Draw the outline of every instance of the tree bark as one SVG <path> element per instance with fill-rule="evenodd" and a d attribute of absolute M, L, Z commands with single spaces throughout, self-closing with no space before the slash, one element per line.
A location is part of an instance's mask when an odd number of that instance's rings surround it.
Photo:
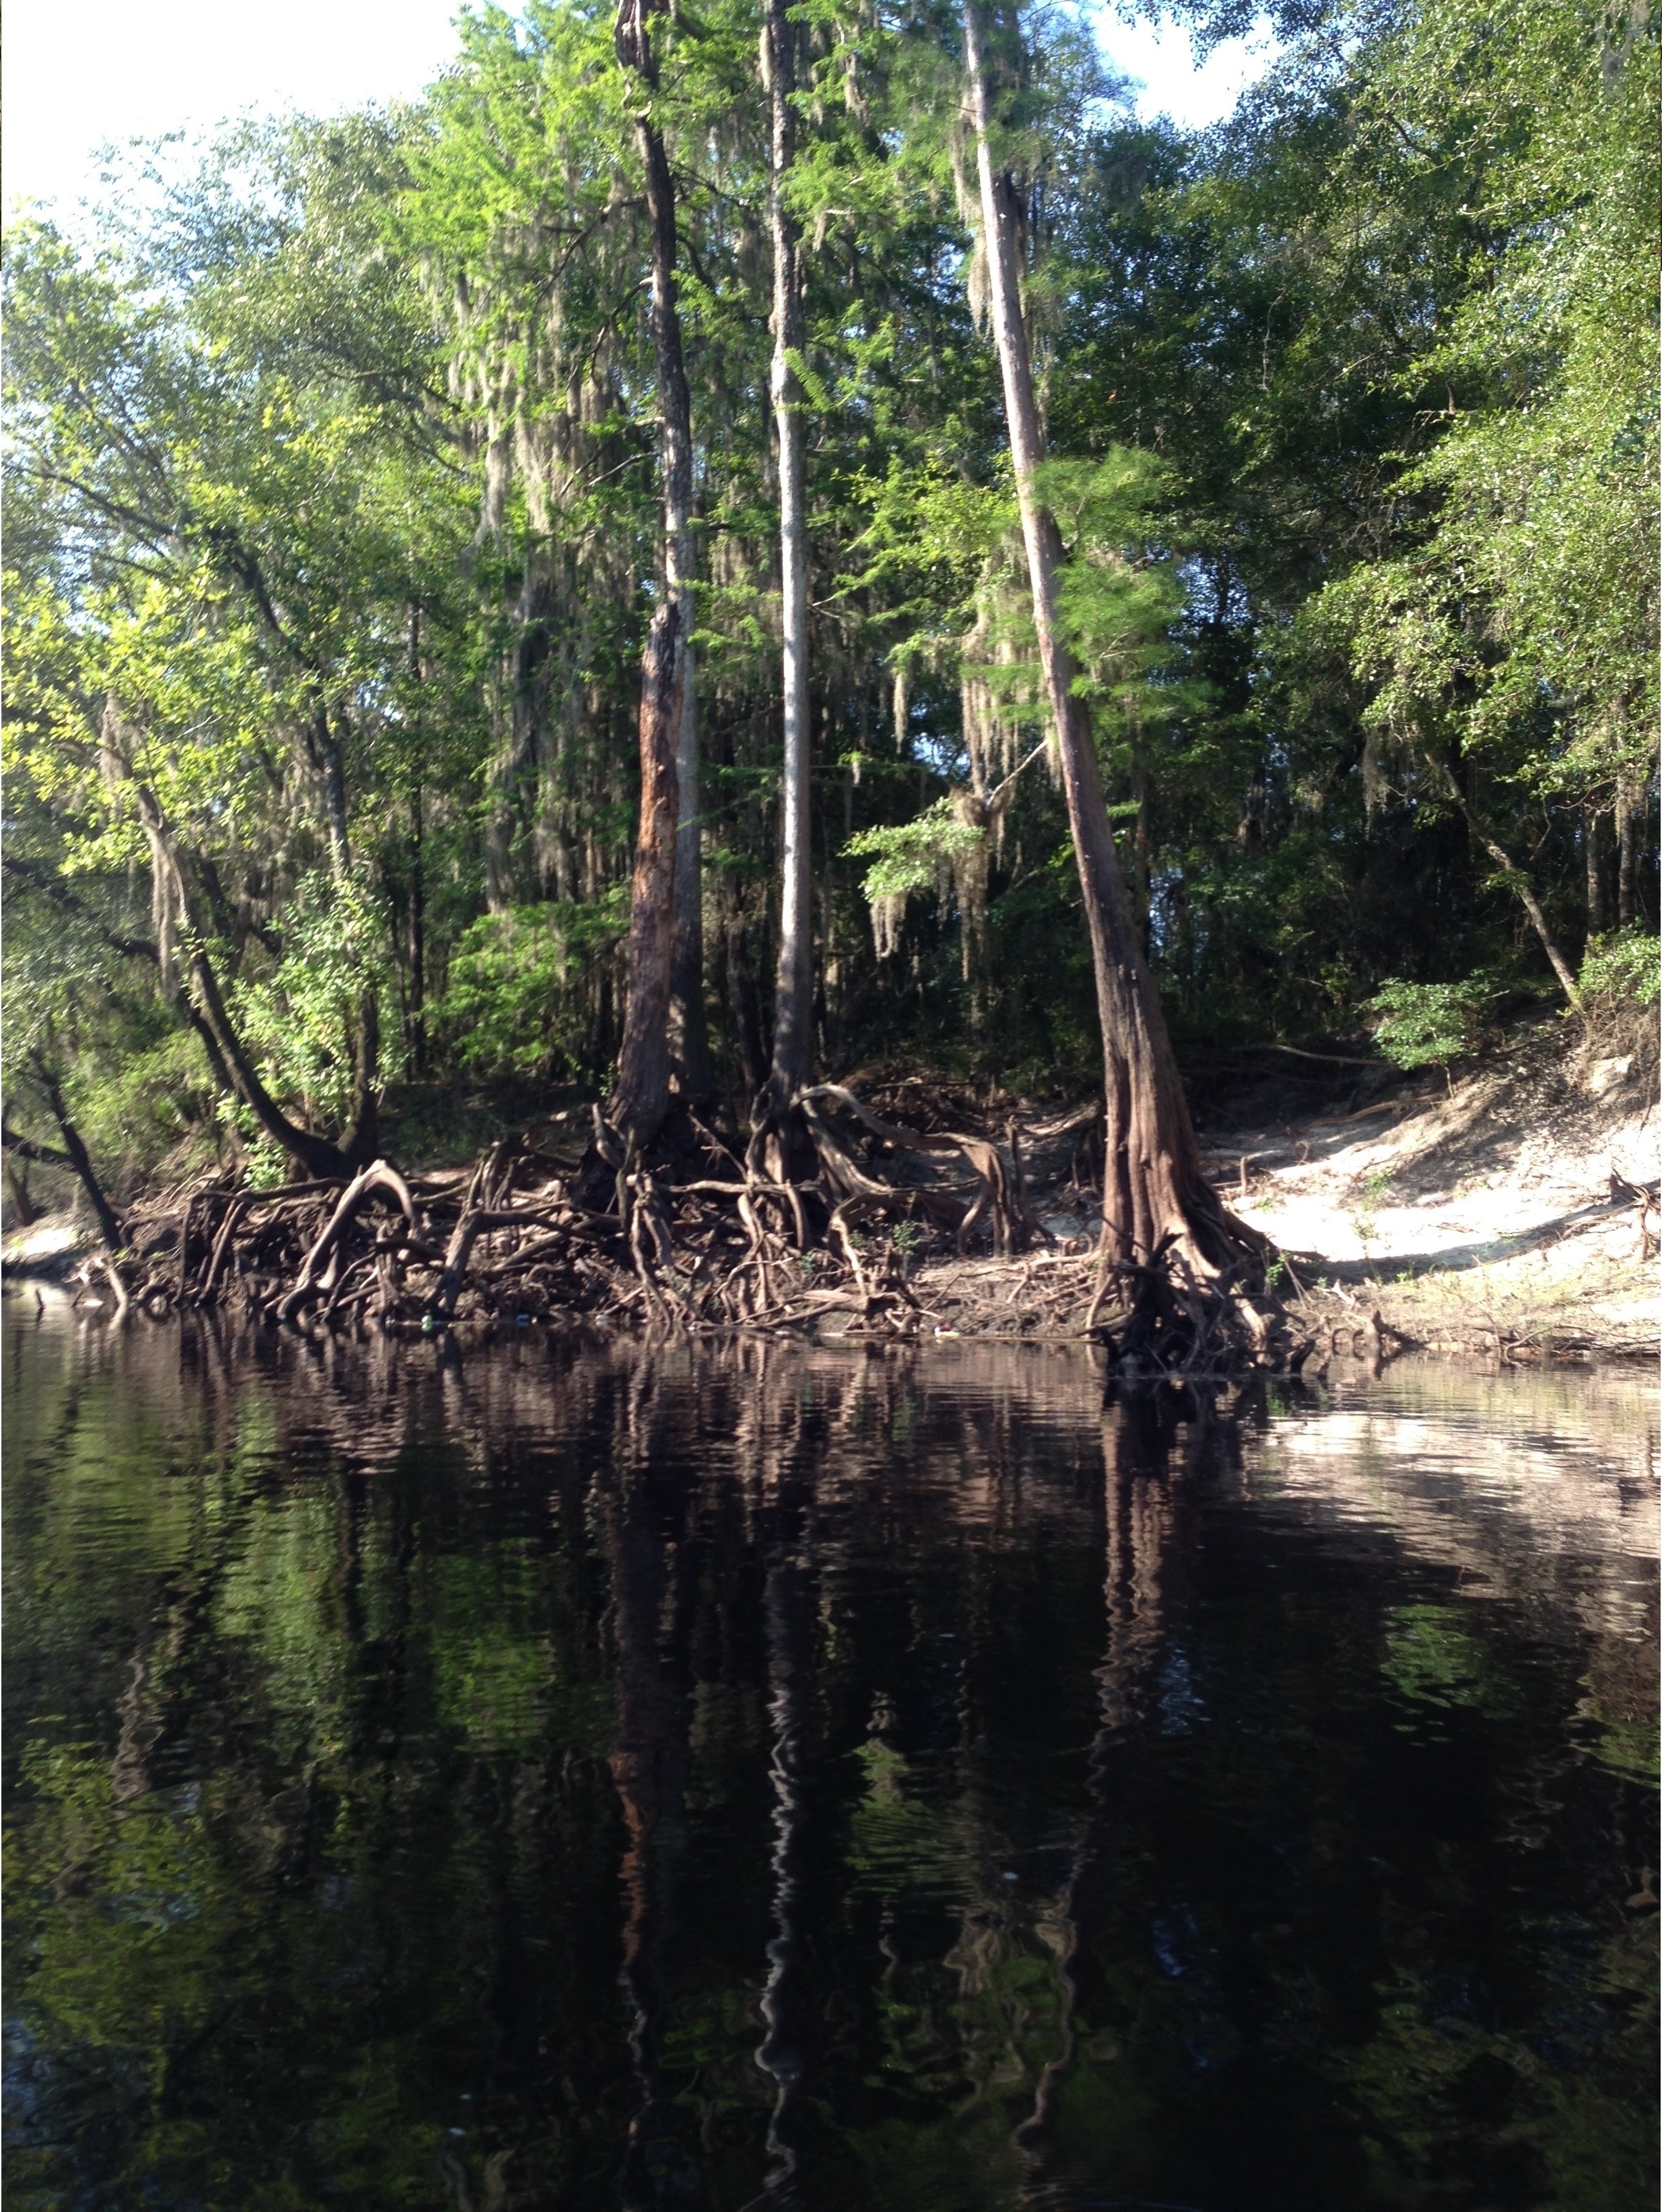
<path fill-rule="evenodd" d="M 686 634 L 683 645 L 684 680 L 677 759 L 679 805 L 674 889 L 674 922 L 670 1019 L 672 1048 L 688 1093 L 697 1100 L 712 1097 L 715 1088 L 703 999 L 703 948 L 700 800 L 700 748 L 695 662 L 691 635 L 693 616 L 690 603 L 685 617 Z"/>
<path fill-rule="evenodd" d="M 425 985 L 426 893 L 423 810 L 422 787 L 417 781 L 411 796 L 410 831 L 408 839 L 409 866 L 406 945 L 408 973 L 406 1041 L 412 1074 L 420 1080 L 428 1075 Z"/>
<path fill-rule="evenodd" d="M 641 805 L 627 952 L 627 998 L 616 1089 L 608 1112 L 613 1124 L 644 1147 L 662 1122 L 668 1100 L 671 1010 L 677 943 L 677 865 L 682 811 L 678 756 L 686 738 L 693 558 L 691 407 L 676 295 L 675 202 L 663 137 L 648 106 L 636 116 L 652 241 L 651 325 L 661 416 L 664 594 L 652 620 L 643 655 L 640 715 Z M 650 0 L 620 0 L 613 33 L 618 60 L 650 93 L 658 88 L 658 70 L 645 20 Z M 702 990 L 691 994 L 694 1019 L 702 1013 Z"/>
<path fill-rule="evenodd" d="M 667 1106 L 670 1064 L 668 1020 L 670 1001 L 677 814 L 677 780 L 673 738 L 679 720 L 679 667 L 677 609 L 667 598 L 654 613 L 644 653 L 640 714 L 641 811 L 631 890 L 630 921 L 626 954 L 627 994 L 616 1086 L 607 1110 L 612 1125 L 643 1147 L 657 1132 Z"/>
<path fill-rule="evenodd" d="M 966 0 L 964 24 L 993 331 L 1001 368 L 1008 427 L 1045 688 L 1056 727 L 1066 800 L 1092 948 L 1104 1052 L 1105 1104 L 1103 1237 L 1105 1249 L 1114 1260 L 1146 1264 L 1165 1247 L 1182 1255 L 1198 1279 L 1210 1280 L 1244 1256 L 1218 1201 L 1202 1176 L 1192 1125 L 1159 1002 L 1129 916 L 1087 713 L 1072 691 L 1073 669 L 1056 619 L 1056 577 L 1062 556 L 1060 533 L 1035 482 L 1044 458 L 1020 288 L 1019 211 L 1014 179 L 994 167 L 983 27 L 974 0 Z"/>
<path fill-rule="evenodd" d="M 1602 935 L 1608 926 L 1608 902 L 1605 886 L 1605 855 L 1606 852 L 1605 817 L 1595 810 L 1587 813 L 1583 830 L 1586 893 L 1586 935 L 1590 939 Z"/>
<path fill-rule="evenodd" d="M 785 0 L 768 0 L 767 52 L 772 124 L 770 207 L 774 266 L 773 351 L 770 388 L 777 439 L 781 521 L 783 755 L 781 921 L 770 1086 L 776 1108 L 783 1109 L 810 1075 L 813 1039 L 807 647 L 807 555 L 801 389 L 790 356 L 801 357 L 804 334 L 798 228 L 784 198 L 794 152 L 794 34 Z"/>

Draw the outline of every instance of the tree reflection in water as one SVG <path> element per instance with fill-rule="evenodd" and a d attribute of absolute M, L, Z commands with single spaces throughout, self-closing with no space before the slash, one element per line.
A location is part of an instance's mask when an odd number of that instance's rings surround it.
<path fill-rule="evenodd" d="M 1625 2205 L 1647 2187 L 1650 1803 L 1653 1407 L 1638 1385 L 1538 1377 L 1516 1389 L 1432 1370 L 1359 1379 L 1336 1403 L 1166 1390 L 1110 1401 L 1091 1356 L 973 1346 L 866 1354 L 743 1341 L 708 1350 L 524 1345 L 469 1361 L 366 1340 L 240 1343 L 203 1328 L 102 1336 L 52 1317 L 9 1330 L 6 1549 L 12 2185 L 18 2202 L 398 2205 L 997 2208 L 1163 2200 L 1221 2207 Z"/>

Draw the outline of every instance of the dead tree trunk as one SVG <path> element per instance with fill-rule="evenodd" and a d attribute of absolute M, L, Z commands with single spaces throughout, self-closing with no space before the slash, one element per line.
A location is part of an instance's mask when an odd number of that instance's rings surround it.
<path fill-rule="evenodd" d="M 798 228 L 784 196 L 794 152 L 794 33 L 784 0 L 769 0 L 765 46 L 771 104 L 770 219 L 774 263 L 773 353 L 770 383 L 777 442 L 781 520 L 783 757 L 781 922 L 770 1085 L 775 1108 L 782 1109 L 807 1079 L 812 1059 L 812 890 L 810 872 L 809 724 L 807 690 L 807 554 L 801 386 L 792 359 L 801 360 L 804 332 Z"/>
<path fill-rule="evenodd" d="M 1056 577 L 1062 556 L 1060 533 L 1035 481 L 1044 458 L 1020 294 L 1018 191 L 1014 179 L 995 165 L 983 27 L 975 0 L 966 0 L 964 20 L 970 101 L 975 130 L 990 314 L 999 356 L 1041 665 L 1056 732 L 1065 795 L 1093 952 L 1105 1061 L 1104 1244 L 1113 1261 L 1147 1267 L 1161 1254 L 1182 1258 L 1197 1281 L 1210 1282 L 1249 1258 L 1249 1249 L 1202 1178 L 1190 1119 L 1157 997 L 1129 916 L 1087 713 L 1072 691 L 1073 669 L 1057 619 Z"/>
<path fill-rule="evenodd" d="M 608 1111 L 613 1125 L 643 1147 L 656 1132 L 667 1106 L 670 1066 L 670 1020 L 676 939 L 676 884 L 680 796 L 677 754 L 683 744 L 685 693 L 690 674 L 692 469 L 690 401 L 676 299 L 675 198 L 663 137 L 648 106 L 636 114 L 652 240 L 653 278 L 650 313 L 661 423 L 664 595 L 654 616 L 643 653 L 640 716 L 641 805 L 627 952 L 627 999 L 617 1086 Z M 618 62 L 650 93 L 658 88 L 658 70 L 645 20 L 651 0 L 621 0 L 614 30 Z"/>

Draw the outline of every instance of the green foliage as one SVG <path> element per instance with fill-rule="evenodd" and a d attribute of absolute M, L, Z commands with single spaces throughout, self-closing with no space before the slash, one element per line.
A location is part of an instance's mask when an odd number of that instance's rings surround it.
<path fill-rule="evenodd" d="M 1658 417 L 1654 391 L 1653 239 L 1659 113 L 1653 16 L 1598 18 L 1562 0 L 1509 15 L 1499 37 L 1492 12 L 1460 1 L 1406 21 L 1373 56 L 1356 101 L 1366 130 L 1404 133 L 1406 183 L 1455 149 L 1470 183 L 1461 213 L 1479 275 L 1447 300 L 1426 351 L 1402 373 L 1421 389 L 1442 379 L 1446 394 L 1443 432 L 1399 477 L 1397 491 L 1419 519 L 1398 550 L 1361 563 L 1330 592 L 1357 673 L 1372 689 L 1368 721 L 1389 743 L 1460 744 L 1534 789 L 1601 807 L 1647 777 L 1655 714 Z"/>
<path fill-rule="evenodd" d="M 1493 975 L 1479 974 L 1457 982 L 1424 985 L 1392 978 L 1385 982 L 1364 1009 L 1373 1018 L 1375 1041 L 1386 1057 L 1404 1072 L 1427 1066 L 1443 1066 L 1474 1051 L 1482 1035 L 1485 1017 L 1501 989 Z"/>
<path fill-rule="evenodd" d="M 1589 940 L 1578 981 L 1585 1001 L 1607 1000 L 1643 1007 L 1655 1005 L 1662 995 L 1662 945 L 1656 936 L 1635 928 Z"/>
<path fill-rule="evenodd" d="M 861 890 L 868 902 L 905 898 L 910 894 L 935 888 L 953 860 L 974 851 L 985 842 L 986 830 L 961 817 L 950 797 L 942 797 L 913 821 L 862 830 L 849 841 L 843 851 L 849 857 L 874 857 L 862 880 Z"/>
<path fill-rule="evenodd" d="M 635 802 L 640 640 L 658 587 L 658 430 L 638 132 L 606 11 L 540 0 L 460 19 L 454 65 L 407 110 L 232 131 L 176 188 L 113 198 L 88 246 L 48 219 L 15 223 L 6 240 L 8 1031 L 16 1103 L 37 1124 L 27 1051 L 41 1044 L 119 1181 L 240 1136 L 256 1176 L 287 1172 L 251 1110 L 228 1101 L 192 1023 L 205 959 L 277 1104 L 338 1136 L 377 1023 L 375 1079 L 599 1078 L 617 1049 Z M 1525 892 L 1592 994 L 1649 991 L 1643 958 L 1591 940 L 1653 932 L 1657 421 L 1653 380 L 1655 13 L 1449 5 L 1280 12 L 1291 41 L 1272 80 L 1203 142 L 1128 118 L 1081 22 L 1029 8 L 994 25 L 996 148 L 1021 200 L 1026 300 L 1052 457 L 1042 485 L 1064 538 L 1059 601 L 1127 874 L 1174 1030 L 1196 1050 L 1332 1030 L 1407 975 L 1519 972 Z M 839 12 L 796 9 L 802 74 L 790 203 L 803 228 L 815 725 L 815 906 L 827 1044 L 1020 1066 L 1040 1089 L 1094 1060 L 1093 992 L 1059 794 L 1036 762 L 988 826 L 975 813 L 1046 727 L 983 282 L 952 11 Z M 654 16 L 700 475 L 697 652 L 710 1012 L 725 1074 L 736 1071 L 734 978 L 771 972 L 776 936 L 777 491 L 767 421 L 769 144 L 752 10 Z M 1443 1054 L 1462 1023 L 1426 1005 L 1415 1050 Z"/>
<path fill-rule="evenodd" d="M 435 1013 L 456 1036 L 455 1053 L 461 1064 L 481 1076 L 550 1077 L 576 1073 L 594 1074 L 594 1009 L 585 1002 L 586 984 L 595 968 L 627 929 L 628 912 L 624 886 L 617 886 L 604 902 L 593 905 L 553 902 L 483 916 L 463 933 L 452 959 L 447 990 Z"/>
<path fill-rule="evenodd" d="M 263 977 L 240 984 L 232 1000 L 244 1034 L 259 1056 L 269 1088 L 303 1103 L 309 1118 L 342 1124 L 350 1113 L 356 1078 L 351 1042 L 366 995 L 381 996 L 389 986 L 387 919 L 376 894 L 359 879 L 338 880 L 324 872 L 311 872 L 295 885 L 281 957 Z M 399 1056 L 395 1046 L 383 1056 L 391 1073 L 397 1071 Z"/>

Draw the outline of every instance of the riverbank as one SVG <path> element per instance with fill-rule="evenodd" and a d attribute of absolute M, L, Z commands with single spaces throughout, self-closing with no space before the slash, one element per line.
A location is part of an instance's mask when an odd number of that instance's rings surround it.
<path fill-rule="evenodd" d="M 1298 1106 L 1309 1087 L 1268 1078 L 1201 1125 L 1203 1165 L 1232 1208 L 1275 1245 L 1275 1285 L 1318 1343 L 1318 1358 L 1353 1352 L 1371 1358 L 1405 1346 L 1516 1360 L 1654 1358 L 1662 1320 L 1656 1249 L 1659 1130 L 1654 1051 L 1644 1039 L 1579 1039 L 1560 1018 L 1546 1016 L 1513 1029 L 1498 1049 L 1457 1079 L 1398 1079 L 1379 1068 L 1332 1065 L 1319 1113 Z M 824 1335 L 1063 1338 L 1079 1336 L 1093 1306 L 1100 1215 L 1090 1189 L 1091 1106 L 967 1093 L 910 1079 L 885 1083 L 860 1085 L 897 1124 L 966 1129 L 998 1144 L 1014 1176 L 1009 1132 L 1015 1128 L 1026 1212 L 1043 1234 L 1013 1258 L 957 1254 L 948 1237 L 902 1225 L 861 1237 L 861 1279 L 832 1287 L 805 1263 L 799 1288 L 782 1280 L 758 1323 Z M 60 1212 L 3 1240 L 8 1278 L 83 1282 L 95 1248 L 86 1228 Z M 128 1218 L 159 1262 L 189 1194 L 179 1189 L 135 1204 Z M 458 1318 L 488 1332 L 499 1317 L 488 1297 L 459 1307 Z M 563 1148 L 569 1113 L 544 1126 L 538 1143 Z M 935 1180 L 935 1164 L 911 1162 L 922 1177 Z"/>
<path fill-rule="evenodd" d="M 1397 1079 L 1370 1068 L 1355 1079 L 1369 1102 L 1330 1093 L 1321 1113 L 1299 1110 L 1299 1091 L 1266 1079 L 1255 1086 L 1249 1115 L 1225 1106 L 1200 1127 L 1203 1166 L 1231 1208 L 1277 1247 L 1276 1285 L 1328 1354 L 1373 1356 L 1406 1347 L 1501 1359 L 1654 1359 L 1662 1328 L 1656 1206 L 1659 1146 L 1655 1049 L 1644 1033 L 1584 1037 L 1555 1014 L 1516 1025 L 1493 1052 L 1458 1076 Z M 1013 1261 L 939 1259 L 916 1270 L 912 1286 L 941 1327 L 953 1334 L 1044 1335 L 1077 1314 L 1076 1279 L 1090 1261 L 1100 1215 L 1065 1176 L 1054 1176 L 1032 1188 L 1033 1206 L 1058 1247 Z"/>
<path fill-rule="evenodd" d="M 1562 1020 L 1551 1017 L 1513 1031 L 1501 1051 L 1449 1085 L 1441 1076 L 1399 1088 L 1351 1115 L 1300 1122 L 1234 1124 L 1208 1131 L 1208 1162 L 1239 1214 L 1276 1243 L 1305 1314 L 1330 1330 L 1383 1329 L 1433 1350 L 1487 1352 L 1507 1359 L 1557 1357 L 1655 1358 L 1662 1316 L 1656 1248 L 1659 1123 L 1654 1058 L 1642 1048 L 1614 1054 L 1577 1041 Z"/>

